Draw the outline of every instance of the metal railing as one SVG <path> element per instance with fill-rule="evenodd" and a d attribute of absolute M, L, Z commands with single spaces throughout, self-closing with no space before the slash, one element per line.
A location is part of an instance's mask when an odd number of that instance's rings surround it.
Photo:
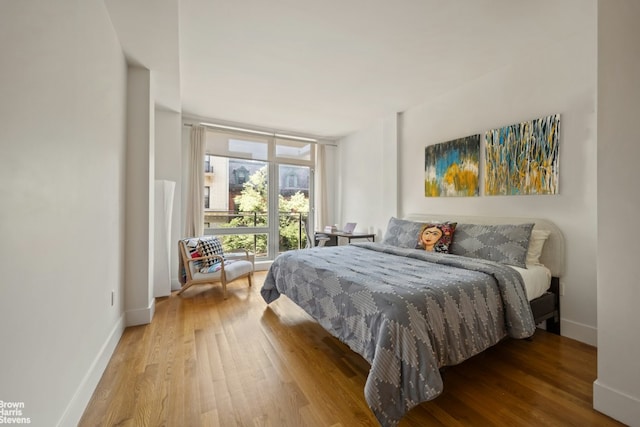
<path fill-rule="evenodd" d="M 264 239 L 268 233 L 268 212 L 261 211 L 249 212 L 243 212 L 209 210 L 205 212 L 205 228 L 214 234 L 222 234 L 228 236 L 254 234 L 254 247 L 258 248 L 259 244 L 258 239 Z M 302 248 L 307 245 L 307 234 L 308 212 L 281 212 L 277 213 L 279 218 L 279 252 Z M 240 247 L 234 247 L 233 240 L 229 238 L 226 249 L 237 249 Z M 239 231 L 234 234 L 234 230 Z M 264 246 L 266 247 L 266 240 Z"/>

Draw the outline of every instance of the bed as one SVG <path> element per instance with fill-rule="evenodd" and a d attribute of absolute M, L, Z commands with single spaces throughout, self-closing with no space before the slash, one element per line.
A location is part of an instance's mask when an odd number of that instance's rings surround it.
<path fill-rule="evenodd" d="M 348 245 L 307 249 L 285 253 L 276 258 L 269 270 L 260 293 L 268 304 L 284 295 L 301 307 L 329 332 L 367 360 L 371 365 L 364 392 L 367 403 L 382 426 L 395 426 L 412 407 L 438 396 L 444 389 L 440 369 L 460 363 L 507 337 L 522 339 L 532 337 L 537 324 L 546 321 L 548 329 L 559 333 L 559 299 L 553 288 L 557 288 L 564 269 L 564 242 L 560 230 L 552 223 L 543 219 L 432 215 L 411 215 L 402 219 L 391 218 L 383 241 L 379 243 L 355 243 Z M 457 223 L 450 249 L 466 255 L 428 252 L 414 248 L 416 230 L 425 222 Z M 519 236 L 535 234 L 545 233 L 535 268 L 528 268 L 522 256 L 522 250 L 529 256 L 529 237 L 524 243 Z M 478 229 L 498 233 L 485 241 L 496 242 L 494 248 L 478 244 Z M 535 294 L 524 282 L 522 273 L 538 276 Z M 510 262 L 513 253 L 517 255 L 520 271 L 500 258 L 506 256 Z M 547 276 L 546 285 L 539 285 L 540 274 Z"/>

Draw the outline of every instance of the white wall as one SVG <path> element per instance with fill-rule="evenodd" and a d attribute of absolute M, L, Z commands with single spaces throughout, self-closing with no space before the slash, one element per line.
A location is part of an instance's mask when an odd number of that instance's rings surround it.
<path fill-rule="evenodd" d="M 398 125 L 397 114 L 379 120 L 367 128 L 346 137 L 339 142 L 339 158 L 340 170 L 337 186 L 338 207 L 337 222 L 340 228 L 347 222 L 357 222 L 356 232 L 375 232 L 379 239 L 383 236 L 389 217 L 398 215 Z"/>
<path fill-rule="evenodd" d="M 182 119 L 180 113 L 156 109 L 155 114 L 155 179 L 160 180 L 166 180 L 176 182 L 175 188 L 171 227 L 171 259 L 170 266 L 172 289 L 180 289 L 178 278 L 178 260 L 179 256 L 177 242 L 182 235 L 183 223 L 182 211 L 180 202 L 182 198 L 182 156 L 181 141 Z"/>
<path fill-rule="evenodd" d="M 155 115 L 152 74 L 150 70 L 134 66 L 129 66 L 127 76 L 127 139 L 126 162 L 125 223 L 125 297 L 126 325 L 130 326 L 151 323 L 155 307 L 153 278 L 154 264 L 154 225 L 155 169 L 154 165 L 155 155 L 155 125 L 154 121 Z"/>
<path fill-rule="evenodd" d="M 635 0 L 620 0 L 615 2 L 599 1 L 598 24 L 598 244 L 598 378 L 594 385 L 594 408 L 633 426 L 640 426 L 640 351 L 638 305 L 640 301 L 640 286 L 637 273 L 638 257 L 637 243 L 640 239 L 640 230 L 635 226 L 640 206 L 640 193 L 637 188 L 638 157 L 640 153 L 637 123 L 640 112 L 640 86 L 637 81 L 640 74 L 640 56 L 637 42 L 640 38 L 640 29 L 637 24 L 640 19 L 640 4 Z"/>
<path fill-rule="evenodd" d="M 126 62 L 101 0 L 61 0 L 54 2 L 30 1 L 0 1 L 0 50 L 2 58 L 0 93 L 0 319 L 1 367 L 0 400 L 24 402 L 23 416 L 30 418 L 33 426 L 76 425 L 124 327 L 123 249 L 124 225 Z M 115 292 L 115 303 L 111 305 L 111 290 Z"/>
<path fill-rule="evenodd" d="M 339 183 L 340 158 L 339 154 L 340 152 L 339 147 L 332 145 L 327 145 L 325 148 L 326 171 L 325 169 L 326 176 L 327 198 L 326 202 L 327 204 L 327 224 L 321 224 L 320 230 L 327 225 L 331 225 L 337 223 L 339 218 L 338 207 L 338 197 L 336 196 L 339 192 L 338 181 Z"/>
<path fill-rule="evenodd" d="M 580 8 L 567 15 L 566 19 L 584 23 L 578 32 L 549 46 L 539 46 L 534 43 L 513 54 L 511 62 L 442 96 L 405 111 L 399 120 L 398 161 L 398 216 L 420 212 L 512 216 L 535 216 L 553 220 L 565 233 L 567 252 L 567 268 L 563 283 L 566 291 L 562 301 L 562 333 L 593 345 L 596 341 L 596 132 L 596 25 L 595 1 L 582 3 Z M 424 151 L 426 146 L 485 131 L 497 127 L 545 116 L 561 112 L 560 181 L 560 194 L 555 196 L 485 196 L 469 198 L 425 198 L 424 193 Z M 343 139 L 340 143 L 343 164 L 341 218 L 361 222 L 372 222 L 374 213 L 367 213 L 381 208 L 380 189 L 387 185 L 387 174 L 380 173 L 387 160 L 381 144 L 388 144 L 383 132 L 385 120 L 380 120 L 369 128 Z M 389 215 L 384 218 L 376 218 L 376 228 L 385 230 Z M 344 159 L 359 159 L 352 162 Z"/>

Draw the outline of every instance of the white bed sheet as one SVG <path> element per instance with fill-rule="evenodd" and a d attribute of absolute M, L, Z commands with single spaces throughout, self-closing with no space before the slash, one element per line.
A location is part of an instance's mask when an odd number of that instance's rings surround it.
<path fill-rule="evenodd" d="M 552 274 L 549 269 L 543 265 L 530 265 L 528 264 L 526 269 L 513 266 L 510 266 L 521 274 L 525 285 L 528 300 L 530 301 L 544 294 L 550 287 Z"/>

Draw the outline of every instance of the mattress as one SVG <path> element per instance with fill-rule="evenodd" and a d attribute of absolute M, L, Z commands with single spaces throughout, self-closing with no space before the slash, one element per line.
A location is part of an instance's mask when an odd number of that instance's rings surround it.
<path fill-rule="evenodd" d="M 543 265 L 527 265 L 526 269 L 513 266 L 509 266 L 521 274 L 524 283 L 528 300 L 530 301 L 543 295 L 550 287 L 552 274 L 548 268 Z"/>

